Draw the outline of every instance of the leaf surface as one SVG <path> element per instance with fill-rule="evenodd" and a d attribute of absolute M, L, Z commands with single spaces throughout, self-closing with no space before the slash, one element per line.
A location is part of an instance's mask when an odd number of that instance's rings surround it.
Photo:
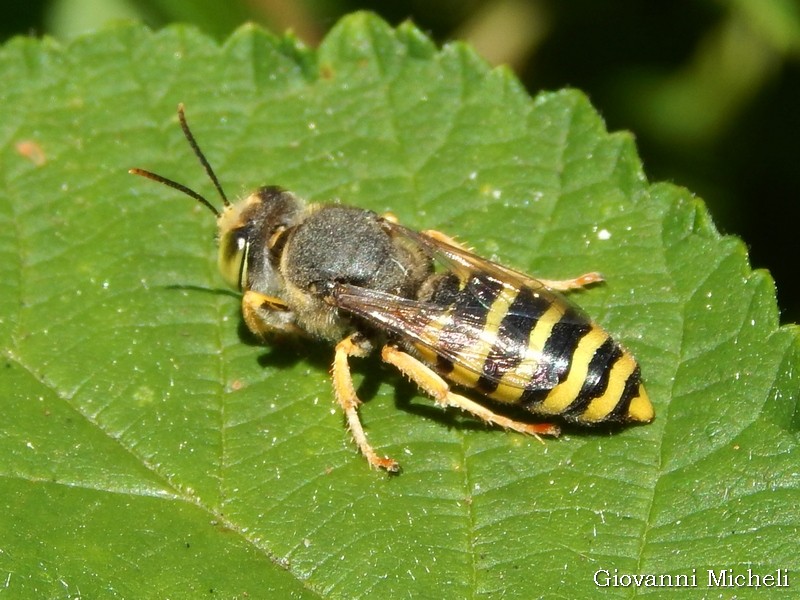
<path fill-rule="evenodd" d="M 461 44 L 438 49 L 411 25 L 394 30 L 368 14 L 343 19 L 315 52 L 246 26 L 221 47 L 192 29 L 177 27 L 154 33 L 137 26 L 117 27 L 62 47 L 48 40 L 14 39 L 0 55 L 0 343 L 4 352 L 0 388 L 0 581 L 15 597 L 193 597 L 212 592 L 223 597 L 587 597 L 597 591 L 594 572 L 692 574 L 705 585 L 705 569 L 797 570 L 800 526 L 800 454 L 797 445 L 800 348 L 796 326 L 781 326 L 769 274 L 750 270 L 743 242 L 717 233 L 701 201 L 677 186 L 647 182 L 630 134 L 609 132 L 582 93 L 570 90 L 529 97 L 508 71 L 490 70 Z M 572 297 L 638 356 L 658 416 L 653 424 L 614 432 L 576 429 L 545 445 L 438 409 L 375 359 L 354 362 L 367 432 L 378 450 L 403 462 L 399 478 L 371 472 L 356 453 L 332 400 L 328 371 L 332 350 L 320 344 L 257 345 L 243 330 L 236 296 L 225 291 L 215 267 L 214 224 L 207 210 L 167 188 L 128 176 L 129 167 L 147 168 L 215 196 L 176 124 L 177 103 L 182 101 L 199 142 L 231 197 L 265 184 L 278 184 L 314 201 L 339 200 L 381 212 L 390 210 L 411 227 L 441 229 L 507 265 L 553 280 L 598 269 L 608 282 Z M 631 596 L 632 588 L 608 588 L 613 595 Z"/>

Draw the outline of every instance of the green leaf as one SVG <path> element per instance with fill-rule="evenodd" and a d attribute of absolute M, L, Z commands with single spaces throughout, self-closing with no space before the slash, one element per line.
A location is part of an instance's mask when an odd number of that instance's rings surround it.
<path fill-rule="evenodd" d="M 799 569 L 800 497 L 797 394 L 800 353 L 797 326 L 780 326 L 770 275 L 749 269 L 744 243 L 717 233 L 702 203 L 681 187 L 647 182 L 630 134 L 609 134 L 585 97 L 575 90 L 529 96 L 506 70 L 489 70 L 468 48 L 455 44 L 440 50 L 411 25 L 394 30 L 371 15 L 356 14 L 339 23 L 316 52 L 245 26 L 221 47 L 192 29 L 176 27 L 155 34 L 139 26 L 119 27 L 60 46 L 48 40 L 16 39 L 0 50 L 0 328 L 3 366 L 0 381 L 0 586 L 13 597 L 329 597 L 587 597 L 596 592 L 594 572 L 693 574 L 704 589 L 708 568 L 763 573 Z M 257 345 L 243 330 L 236 296 L 224 290 L 215 265 L 213 218 L 201 207 L 173 190 L 127 175 L 129 167 L 144 167 L 215 195 L 180 132 L 174 111 L 182 101 L 199 141 L 231 196 L 274 182 L 317 202 L 335 199 L 378 211 L 390 210 L 411 227 L 441 229 L 508 265 L 551 279 L 599 269 L 608 282 L 572 297 L 637 355 L 658 414 L 653 424 L 612 432 L 574 429 L 545 445 L 436 408 L 377 360 L 354 361 L 368 435 L 379 451 L 400 459 L 405 471 L 397 478 L 370 471 L 349 440 L 331 393 L 328 371 L 332 350 L 320 344 Z M 605 590 L 630 597 L 630 587 Z"/>

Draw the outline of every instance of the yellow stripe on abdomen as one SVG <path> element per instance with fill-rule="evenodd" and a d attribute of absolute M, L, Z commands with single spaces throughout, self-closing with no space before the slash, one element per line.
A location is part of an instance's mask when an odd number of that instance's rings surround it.
<path fill-rule="evenodd" d="M 597 326 L 593 326 L 586 335 L 581 338 L 573 353 L 569 370 L 566 379 L 554 387 L 541 403 L 536 408 L 536 412 L 547 414 L 561 414 L 578 396 L 589 374 L 589 365 L 596 352 L 609 338 L 608 334 Z"/>
<path fill-rule="evenodd" d="M 531 381 L 541 362 L 544 347 L 552 332 L 554 325 L 561 319 L 564 309 L 552 304 L 540 318 L 530 333 L 525 355 L 519 365 L 503 375 L 496 389 L 489 395 L 493 399 L 504 402 L 516 402 L 524 392 L 526 387 Z"/>
<path fill-rule="evenodd" d="M 637 365 L 632 356 L 626 351 L 613 365 L 608 375 L 608 384 L 604 393 L 590 402 L 586 409 L 579 417 L 580 421 L 592 423 L 601 421 L 616 407 L 622 397 L 628 378 L 633 374 Z"/>
<path fill-rule="evenodd" d="M 480 377 L 491 350 L 497 338 L 498 331 L 501 323 L 518 293 L 517 289 L 504 286 L 488 309 L 485 322 L 473 343 L 462 351 L 463 361 L 454 363 L 453 370 L 447 374 L 448 378 L 460 385 L 471 388 L 476 386 Z"/>

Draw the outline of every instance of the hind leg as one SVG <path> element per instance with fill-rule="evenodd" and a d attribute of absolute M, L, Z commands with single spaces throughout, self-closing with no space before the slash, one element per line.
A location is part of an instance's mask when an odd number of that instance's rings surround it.
<path fill-rule="evenodd" d="M 604 281 L 603 277 L 600 273 L 594 272 L 590 272 L 571 279 L 563 280 L 552 280 L 537 278 L 534 279 L 529 276 L 500 265 L 496 265 L 496 267 L 511 274 L 516 277 L 521 277 L 524 279 L 533 279 L 535 288 L 537 282 L 542 284 L 551 289 L 561 292 L 565 292 L 583 288 L 583 287 Z M 473 253 L 472 250 L 462 244 L 450 236 L 437 230 L 424 230 L 422 234 L 438 242 L 449 245 L 463 252 Z"/>
<path fill-rule="evenodd" d="M 556 425 L 544 423 L 529 423 L 518 421 L 496 413 L 483 405 L 451 391 L 446 381 L 419 360 L 391 345 L 385 345 L 382 350 L 382 359 L 389 364 L 393 365 L 435 400 L 439 405 L 459 408 L 479 418 L 488 423 L 525 434 L 532 435 L 538 439 L 540 435 L 558 436 L 560 431 Z"/>

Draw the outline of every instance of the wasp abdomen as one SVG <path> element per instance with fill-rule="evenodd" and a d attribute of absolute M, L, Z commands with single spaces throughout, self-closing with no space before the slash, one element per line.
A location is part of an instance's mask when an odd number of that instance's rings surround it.
<path fill-rule="evenodd" d="M 537 414 L 560 416 L 567 420 L 582 423 L 648 421 L 652 419 L 652 409 L 641 384 L 639 368 L 632 356 L 564 297 L 544 287 L 537 289 L 526 286 L 514 287 L 485 274 L 477 273 L 462 282 L 452 276 L 441 280 L 429 300 L 448 303 L 447 311 L 427 323 L 428 337 L 436 342 L 415 345 L 417 351 L 445 377 L 458 384 L 475 390 L 497 401 L 518 404 Z"/>

